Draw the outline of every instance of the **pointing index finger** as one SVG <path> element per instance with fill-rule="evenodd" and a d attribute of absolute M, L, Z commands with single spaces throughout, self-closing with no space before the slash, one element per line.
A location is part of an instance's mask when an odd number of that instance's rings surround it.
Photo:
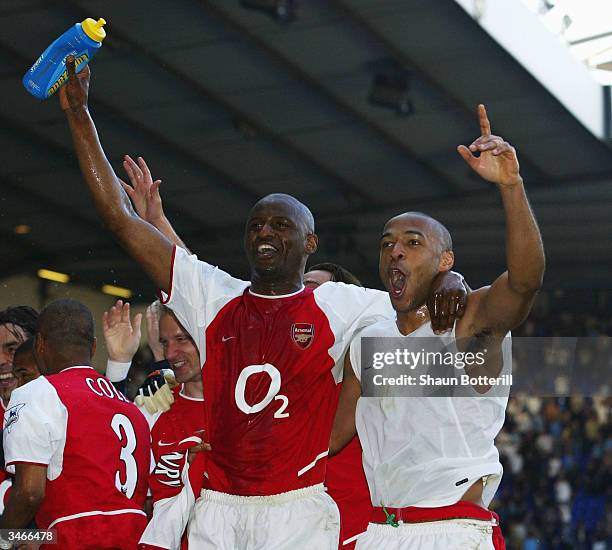
<path fill-rule="evenodd" d="M 482 136 L 487 136 L 491 134 L 491 129 L 485 106 L 483 104 L 479 104 L 478 109 L 478 114 L 481 133 Z"/>

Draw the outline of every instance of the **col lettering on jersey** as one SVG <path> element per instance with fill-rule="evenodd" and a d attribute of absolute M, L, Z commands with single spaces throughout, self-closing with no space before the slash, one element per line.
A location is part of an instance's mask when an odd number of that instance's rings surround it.
<path fill-rule="evenodd" d="M 331 428 L 337 399 L 336 384 L 341 376 L 341 360 L 354 331 L 379 319 L 389 317 L 393 311 L 386 293 L 338 283 L 328 283 L 315 290 L 305 289 L 290 295 L 275 297 L 257 295 L 248 290 L 249 283 L 236 279 L 180 249 L 175 249 L 171 292 L 166 301 L 197 344 L 202 361 L 206 419 L 205 423 L 212 448 L 208 461 L 206 486 L 217 491 L 247 496 L 275 494 L 323 482 Z"/>
<path fill-rule="evenodd" d="M 150 435 L 145 418 L 109 381 L 90 367 L 71 367 L 55 375 L 39 378 L 13 391 L 7 412 L 19 408 L 18 419 L 11 421 L 10 430 L 4 430 L 5 458 L 8 472 L 14 473 L 15 464 L 20 462 L 35 463 L 47 466 L 47 482 L 44 503 L 35 517 L 38 528 L 62 527 L 67 521 L 97 514 L 144 514 L 143 510 L 149 464 Z"/>

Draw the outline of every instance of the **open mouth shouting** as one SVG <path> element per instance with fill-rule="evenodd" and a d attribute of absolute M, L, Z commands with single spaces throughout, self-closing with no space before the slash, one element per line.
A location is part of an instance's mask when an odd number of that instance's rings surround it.
<path fill-rule="evenodd" d="M 395 299 L 399 299 L 403 294 L 406 287 L 407 276 L 401 269 L 397 268 L 391 268 L 389 271 L 389 285 L 391 297 Z"/>

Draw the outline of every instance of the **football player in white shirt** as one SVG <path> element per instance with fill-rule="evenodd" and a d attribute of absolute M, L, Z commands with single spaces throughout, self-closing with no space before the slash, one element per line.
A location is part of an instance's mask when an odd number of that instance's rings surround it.
<path fill-rule="evenodd" d="M 458 146 L 458 152 L 470 167 L 484 179 L 496 185 L 502 198 L 506 222 L 506 248 L 507 270 L 490 285 L 469 294 L 465 313 L 448 335 L 435 336 L 427 315 L 418 309 L 425 302 L 431 282 L 438 273 L 452 269 L 454 261 L 450 234 L 438 221 L 419 213 L 405 213 L 388 220 L 381 238 L 379 272 L 397 314 L 396 319 L 380 321 L 368 327 L 353 341 L 345 362 L 344 380 L 331 443 L 331 453 L 337 452 L 358 431 L 363 449 L 363 460 L 374 511 L 366 533 L 359 540 L 356 549 L 397 550 L 505 549 L 497 516 L 487 509 L 501 478 L 502 469 L 493 440 L 503 424 L 507 396 L 494 395 L 489 386 L 468 386 L 461 397 L 360 397 L 362 368 L 360 339 L 367 336 L 406 337 L 405 347 L 414 346 L 420 337 L 430 337 L 435 344 L 448 345 L 457 337 L 476 337 L 489 348 L 497 347 L 497 361 L 486 360 L 483 366 L 470 371 L 470 376 L 486 375 L 496 377 L 510 367 L 509 332 L 527 317 L 543 279 L 545 261 L 541 236 L 526 196 L 515 149 L 500 137 L 492 135 L 485 108 L 479 105 L 481 136 L 468 147 Z"/>

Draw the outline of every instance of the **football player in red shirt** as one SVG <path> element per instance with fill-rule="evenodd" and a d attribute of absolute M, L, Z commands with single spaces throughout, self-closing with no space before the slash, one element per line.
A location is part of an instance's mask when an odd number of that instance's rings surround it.
<path fill-rule="evenodd" d="M 339 549 L 353 550 L 357 537 L 367 529 L 372 509 L 369 491 L 362 464 L 362 450 L 357 435 L 340 452 L 328 460 L 325 482 L 328 492 L 338 506 L 340 514 L 340 532 Z M 309 288 L 316 288 L 327 282 L 339 282 L 361 286 L 359 279 L 343 267 L 333 263 L 326 262 L 311 266 L 304 276 L 304 285 Z M 342 385 L 338 384 L 338 393 Z"/>
<path fill-rule="evenodd" d="M 153 506 L 153 516 L 164 515 L 167 499 L 179 493 L 183 485 L 181 476 L 187 457 L 187 448 L 193 435 L 201 439 L 204 419 L 202 380 L 198 351 L 193 340 L 177 320 L 173 312 L 168 307 L 156 305 L 155 310 L 159 310 L 159 315 L 147 315 L 148 335 L 156 334 L 163 351 L 163 356 L 172 370 L 177 384 L 172 391 L 172 404 L 165 410 L 151 414 L 144 406 L 139 406 L 151 429 L 151 446 L 153 458 L 149 478 L 149 485 Z M 140 341 L 139 318 L 130 319 L 129 304 L 119 300 L 104 316 L 104 335 L 110 362 L 121 364 L 126 373 Z M 183 537 L 182 548 L 187 548 L 186 537 Z M 157 324 L 158 328 L 151 327 L 151 323 Z M 161 523 L 156 516 L 154 523 Z"/>
<path fill-rule="evenodd" d="M 15 475 L 14 486 L 0 521 L 0 529 L 22 529 L 34 518 L 39 529 L 57 529 L 59 548 L 69 550 L 118 549 L 133 550 L 146 523 L 146 515 L 143 511 L 150 460 L 150 436 L 146 421 L 138 409 L 91 367 L 91 359 L 95 350 L 94 328 L 91 313 L 85 306 L 73 300 L 59 300 L 47 306 L 39 316 L 35 351 L 42 376 L 13 391 L 4 421 L 4 446 L 7 469 Z"/>
<path fill-rule="evenodd" d="M 307 258 L 318 249 L 313 217 L 308 208 L 290 195 L 272 194 L 259 201 L 248 215 L 244 243 L 251 271 L 250 281 L 239 280 L 173 245 L 161 232 L 137 216 L 101 147 L 87 106 L 89 68 L 75 74 L 74 59 L 67 59 L 68 83 L 60 89 L 60 103 L 66 114 L 84 179 L 108 228 L 163 292 L 163 298 L 193 339 L 199 351 L 205 390 L 204 421 L 212 451 L 200 454 L 206 462 L 201 480 L 191 480 L 174 500 L 176 517 L 162 529 L 150 524 L 141 540 L 162 548 L 177 548 L 186 522 L 192 515 L 188 535 L 195 547 L 215 549 L 258 548 L 313 548 L 334 550 L 338 547 L 339 517 L 335 503 L 324 491 L 326 460 L 344 353 L 355 330 L 394 314 L 387 293 L 336 283 L 305 290 L 302 279 Z"/>

